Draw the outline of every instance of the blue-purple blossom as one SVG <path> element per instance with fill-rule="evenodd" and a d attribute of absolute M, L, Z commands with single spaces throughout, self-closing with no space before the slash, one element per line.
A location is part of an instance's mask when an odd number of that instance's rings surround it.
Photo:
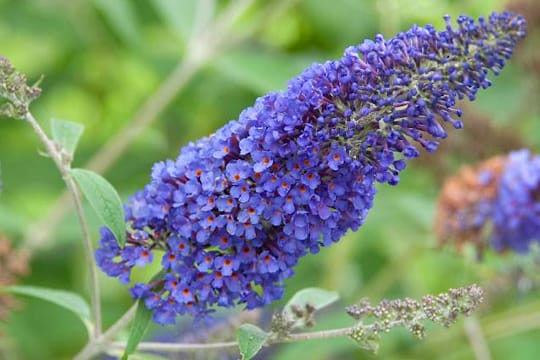
<path fill-rule="evenodd" d="M 396 184 L 405 165 L 404 159 L 418 156 L 417 144 L 433 152 L 438 144 L 433 139 L 447 136 L 438 121 L 442 119 L 459 128 L 463 125 L 456 118 L 462 115 L 455 102 L 464 98 L 473 100 L 478 89 L 489 87 L 488 70 L 498 74 L 518 40 L 524 36 L 524 19 L 511 13 L 494 14 L 487 19 L 458 18 L 458 26 L 453 28 L 448 17 L 446 30 L 438 32 L 431 26 L 421 27 L 415 26 L 387 41 L 380 35 L 357 46 L 348 48 L 342 58 L 311 66 L 289 82 L 286 90 L 265 95 L 214 134 L 182 148 L 177 159 L 158 163 L 153 168 L 150 183 L 132 197 L 126 207 L 126 220 L 130 227 L 126 248 L 118 248 L 110 231 L 104 229 L 96 258 L 99 266 L 109 275 L 126 278 L 134 264 L 144 263 L 131 248 L 165 252 L 161 262 L 166 275 L 147 285 L 136 284 L 132 292 L 135 297 L 144 299 L 146 306 L 154 311 L 154 321 L 170 324 L 178 314 L 204 315 L 214 307 L 244 304 L 249 308 L 262 306 L 282 297 L 284 280 L 293 275 L 293 268 L 301 257 L 339 240 L 346 232 L 362 225 L 373 202 L 376 182 Z"/>
<path fill-rule="evenodd" d="M 493 205 L 493 231 L 492 246 L 499 251 L 508 248 L 520 253 L 526 253 L 533 242 L 540 243 L 540 156 L 531 154 L 528 150 L 521 150 L 510 154 L 500 179 L 498 193 Z"/>

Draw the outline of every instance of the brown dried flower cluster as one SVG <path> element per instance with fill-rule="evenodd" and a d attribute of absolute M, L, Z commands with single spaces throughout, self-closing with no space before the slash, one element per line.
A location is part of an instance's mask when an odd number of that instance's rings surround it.
<path fill-rule="evenodd" d="M 484 227 L 484 222 L 478 221 L 477 217 L 483 201 L 488 201 L 496 196 L 499 179 L 503 171 L 507 156 L 495 156 L 475 166 L 463 166 L 457 174 L 446 179 L 437 201 L 434 226 L 434 230 L 440 244 L 452 242 L 460 250 L 465 243 L 473 243 L 480 253 L 483 249 L 484 245 L 482 234 Z"/>
<path fill-rule="evenodd" d="M 29 270 L 29 253 L 23 250 L 18 250 L 13 248 L 10 240 L 4 236 L 0 234 L 0 287 L 5 286 L 14 285 L 20 276 L 28 274 Z M 11 309 L 17 306 L 15 299 L 9 294 L 4 293 L 0 293 L 0 319 L 5 319 L 9 313 Z"/>

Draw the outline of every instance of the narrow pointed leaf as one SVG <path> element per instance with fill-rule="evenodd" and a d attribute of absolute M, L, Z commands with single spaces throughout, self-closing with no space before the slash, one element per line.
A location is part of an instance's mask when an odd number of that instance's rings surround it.
<path fill-rule="evenodd" d="M 52 136 L 53 140 L 63 148 L 73 157 L 77 144 L 82 133 L 84 129 L 84 125 L 77 123 L 53 118 L 51 121 L 51 128 Z"/>
<path fill-rule="evenodd" d="M 260 350 L 264 345 L 268 339 L 269 334 L 264 331 L 256 326 L 251 324 L 243 324 L 237 331 L 237 339 L 242 360 L 249 360 L 253 358 Z"/>
<path fill-rule="evenodd" d="M 318 288 L 306 288 L 297 292 L 288 302 L 284 307 L 284 311 L 292 313 L 292 307 L 295 306 L 303 310 L 308 304 L 313 307 L 315 311 L 319 310 L 331 304 L 339 299 L 339 296 L 337 292 L 330 291 Z M 302 327 L 306 325 L 303 319 L 299 319 L 293 327 Z"/>
<path fill-rule="evenodd" d="M 72 169 L 71 173 L 81 189 L 84 195 L 105 225 L 110 229 L 115 236 L 120 246 L 124 246 L 126 235 L 126 228 L 124 220 L 124 212 L 121 200 L 118 194 L 112 185 L 108 181 L 98 174 L 88 170 L 80 169 Z"/>
<path fill-rule="evenodd" d="M 7 287 L 0 287 L 0 292 L 6 292 L 19 295 L 24 295 L 44 300 L 62 307 L 75 313 L 86 325 L 90 320 L 90 308 L 84 299 L 78 295 L 74 293 L 62 290 L 31 286 L 9 286 Z"/>
<path fill-rule="evenodd" d="M 142 339 L 149 325 L 152 316 L 152 312 L 139 299 L 138 303 L 136 313 L 132 324 L 127 343 L 124 353 L 121 360 L 127 360 L 129 355 L 134 353 L 136 350 L 138 345 Z"/>

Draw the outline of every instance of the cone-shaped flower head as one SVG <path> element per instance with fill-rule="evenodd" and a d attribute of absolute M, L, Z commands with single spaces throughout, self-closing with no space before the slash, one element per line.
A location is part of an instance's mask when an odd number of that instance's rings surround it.
<path fill-rule="evenodd" d="M 283 296 L 282 281 L 293 274 L 293 268 L 301 257 L 339 240 L 349 230 L 356 230 L 364 221 L 373 203 L 376 182 L 397 184 L 399 172 L 405 168 L 405 159 L 418 156 L 417 143 L 433 152 L 437 144 L 431 138 L 444 138 L 446 133 L 438 122 L 439 118 L 461 128 L 456 101 L 463 98 L 474 99 L 477 89 L 489 87 L 488 69 L 497 74 L 511 55 L 516 42 L 524 35 L 524 19 L 509 12 L 476 21 L 464 16 L 459 17 L 457 29 L 452 27 L 448 18 L 446 31 L 438 32 L 431 26 L 413 28 L 386 41 L 380 34 L 375 39 L 347 49 L 341 59 L 311 66 L 289 82 L 286 90 L 267 94 L 214 134 L 184 147 L 177 159 L 158 163 L 153 168 L 151 182 L 131 198 L 126 208 L 130 228 L 127 246 L 120 249 L 111 233 L 105 228 L 96 255 L 98 264 L 106 273 L 127 283 L 132 266 L 142 266 L 151 261 L 157 250 L 163 250 L 162 265 L 165 275 L 150 284 L 137 284 L 131 289 L 134 297 L 144 299 L 146 306 L 154 311 L 154 321 L 171 324 L 177 314 L 204 314 L 216 305 L 227 307 L 241 303 L 250 308 L 264 305 Z"/>

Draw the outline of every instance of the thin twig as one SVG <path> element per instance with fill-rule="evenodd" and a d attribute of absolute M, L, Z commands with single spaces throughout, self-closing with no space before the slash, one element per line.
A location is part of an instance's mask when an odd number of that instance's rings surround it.
<path fill-rule="evenodd" d="M 74 357 L 74 360 L 84 360 L 89 359 L 93 356 L 99 353 L 109 341 L 115 337 L 119 332 L 125 328 L 133 318 L 136 312 L 137 304 L 134 304 L 131 308 L 126 311 L 121 318 L 116 321 L 113 325 L 100 336 L 93 340 L 87 343 L 85 347 Z"/>
<path fill-rule="evenodd" d="M 465 319 L 464 324 L 464 328 L 470 343 L 475 355 L 476 360 L 491 360 L 492 358 L 490 353 L 489 348 L 479 323 L 476 317 L 472 316 Z"/>
<path fill-rule="evenodd" d="M 141 351 L 155 351 L 174 352 L 185 353 L 210 350 L 224 350 L 238 347 L 238 342 L 234 341 L 228 342 L 202 343 L 170 343 L 148 342 L 142 342 L 138 345 L 137 349 Z M 351 332 L 353 328 L 351 326 L 346 328 L 291 334 L 288 337 L 280 339 L 271 339 L 266 345 L 282 343 L 287 343 L 310 340 L 324 339 L 348 336 Z M 108 347 L 112 349 L 121 349 L 125 348 L 126 344 L 125 342 L 113 342 Z"/>
<path fill-rule="evenodd" d="M 135 315 L 137 305 L 135 304 L 118 320 L 106 331 L 99 337 L 88 343 L 74 358 L 74 360 L 86 360 L 99 353 L 106 348 L 116 348 L 125 349 L 125 343 L 121 346 L 117 344 L 123 344 L 120 342 L 115 342 L 111 344 L 110 341 L 122 330 L 128 325 Z M 229 347 L 237 347 L 237 342 L 220 342 L 218 343 L 212 343 L 208 349 L 221 349 Z M 191 352 L 203 350 L 202 345 L 207 346 L 207 344 L 188 344 L 191 349 L 186 351 Z M 140 350 L 145 350 L 145 344 L 155 344 L 153 343 L 141 343 L 137 348 Z M 158 347 L 169 344 L 167 344 L 159 344 Z M 239 316 L 242 318 L 246 315 L 244 314 Z M 238 326 L 241 324 L 235 324 Z"/>
<path fill-rule="evenodd" d="M 239 344 L 235 341 L 228 342 L 200 343 L 189 344 L 185 343 L 181 344 L 171 343 L 145 342 L 141 342 L 137 347 L 137 351 L 152 351 L 175 352 L 180 352 L 185 353 L 202 351 L 213 350 L 221 350 L 237 348 Z M 108 347 L 112 349 L 124 349 L 126 346 L 126 342 L 113 342 Z"/>
<path fill-rule="evenodd" d="M 93 330 L 93 334 L 90 334 L 91 338 L 101 335 L 101 320 L 100 293 L 97 274 L 97 268 L 93 258 L 93 253 L 92 242 L 87 222 L 86 222 L 82 205 L 82 201 L 77 187 L 69 171 L 69 163 L 64 162 L 61 152 L 61 149 L 57 149 L 54 142 L 50 140 L 37 121 L 30 112 L 26 112 L 25 120 L 31 125 L 46 148 L 48 153 L 56 165 L 64 180 L 75 205 L 77 215 L 83 235 L 83 242 L 85 251 L 85 257 L 90 276 L 91 290 L 91 299 L 92 311 L 94 319 Z"/>

